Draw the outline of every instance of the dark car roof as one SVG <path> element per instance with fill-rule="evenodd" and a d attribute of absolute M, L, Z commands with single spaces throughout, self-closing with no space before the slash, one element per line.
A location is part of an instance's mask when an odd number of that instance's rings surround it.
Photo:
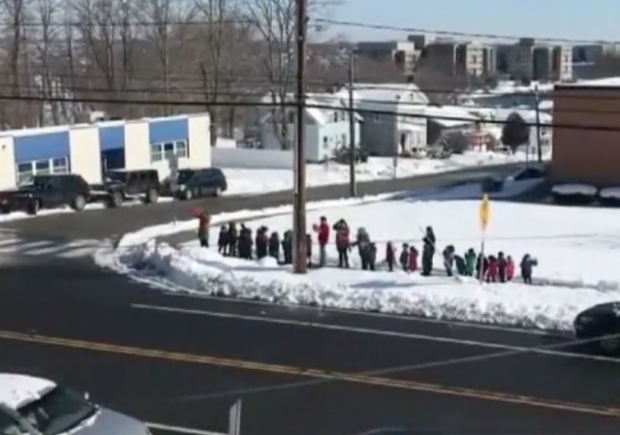
<path fill-rule="evenodd" d="M 121 173 L 140 172 L 156 172 L 156 169 L 131 169 L 121 168 L 119 169 L 115 169 L 107 170 L 106 173 Z"/>

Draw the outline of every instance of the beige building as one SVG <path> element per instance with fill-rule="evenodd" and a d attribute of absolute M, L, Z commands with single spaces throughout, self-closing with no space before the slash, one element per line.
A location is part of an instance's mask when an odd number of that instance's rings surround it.
<path fill-rule="evenodd" d="M 451 40 L 437 40 L 428 44 L 425 48 L 425 55 L 435 68 L 441 71 L 455 76 L 460 75 L 474 76 L 478 77 L 487 74 L 485 62 L 485 46 L 476 43 L 455 41 Z"/>
<path fill-rule="evenodd" d="M 534 38 L 521 38 L 517 44 L 496 46 L 497 58 L 496 62 L 498 71 L 508 74 L 519 80 L 556 81 L 568 81 L 572 79 L 572 48 L 567 46 L 537 45 Z"/>
<path fill-rule="evenodd" d="M 375 42 L 358 42 L 356 51 L 358 55 L 375 60 L 390 60 L 400 67 L 404 73 L 411 73 L 419 56 L 420 51 L 416 47 L 414 42 L 408 41 L 377 41 Z"/>

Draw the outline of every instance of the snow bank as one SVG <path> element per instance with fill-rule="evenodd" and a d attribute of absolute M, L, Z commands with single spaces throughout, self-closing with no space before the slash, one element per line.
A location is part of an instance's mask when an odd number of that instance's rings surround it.
<path fill-rule="evenodd" d="M 357 310 L 366 310 L 555 330 L 571 330 L 574 317 L 582 310 L 596 304 L 620 300 L 620 271 L 616 266 L 615 253 L 620 243 L 620 223 L 615 219 L 616 211 L 611 209 L 569 208 L 491 201 L 490 218 L 485 244 L 487 253 L 506 252 L 518 261 L 527 252 L 540 260 L 535 272 L 535 286 L 526 286 L 519 283 L 480 285 L 470 278 L 448 278 L 439 271 L 432 277 L 386 271 L 382 263 L 376 272 L 361 272 L 354 250 L 351 271 L 329 267 L 311 271 L 305 276 L 293 275 L 288 267 L 280 267 L 271 259 L 260 262 L 223 257 L 213 251 L 189 245 L 178 249 L 151 239 L 156 235 L 194 228 L 196 222 L 147 229 L 125 237 L 108 265 L 169 289 L 287 304 L 299 304 Z M 457 188 L 446 192 L 442 201 L 396 200 L 376 197 L 346 202 L 340 201 L 313 204 L 309 207 L 308 226 L 316 222 L 321 214 L 331 222 L 343 217 L 354 227 L 365 226 L 376 243 L 381 260 L 387 242 L 420 244 L 423 228 L 432 223 L 438 238 L 438 249 L 452 243 L 459 253 L 480 246 L 478 214 L 479 200 L 455 200 L 447 195 L 456 196 Z M 249 219 L 266 212 L 271 214 L 250 224 L 255 227 L 263 224 L 273 230 L 281 231 L 290 228 L 290 206 L 255 212 L 241 212 L 217 216 L 214 223 L 238 218 Z M 336 257 L 335 246 L 328 245 L 328 265 L 334 266 Z"/>
<path fill-rule="evenodd" d="M 413 315 L 443 319 L 488 323 L 533 328 L 570 331 L 576 314 L 593 305 L 618 299 L 611 295 L 592 289 L 584 289 L 567 299 L 567 288 L 510 284 L 480 285 L 472 278 L 462 278 L 458 281 L 447 277 L 427 278 L 402 272 L 366 272 L 358 270 L 341 270 L 327 268 L 313 271 L 305 276 L 293 275 L 288 267 L 279 267 L 272 258 L 261 262 L 251 262 L 223 257 L 215 252 L 198 248 L 175 249 L 164 243 L 158 245 L 152 239 L 140 250 L 129 256 L 121 254 L 120 261 L 132 265 L 147 276 L 151 271 L 158 274 L 151 279 L 180 290 L 215 296 L 233 297 L 286 305 L 301 305 Z"/>
<path fill-rule="evenodd" d="M 583 184 L 563 184 L 557 185 L 552 187 L 552 193 L 559 195 L 575 195 L 592 196 L 596 196 L 598 189 L 592 186 Z"/>
<path fill-rule="evenodd" d="M 604 199 L 620 199 L 620 187 L 614 187 L 610 188 L 607 188 L 603 189 L 599 192 L 599 196 Z"/>

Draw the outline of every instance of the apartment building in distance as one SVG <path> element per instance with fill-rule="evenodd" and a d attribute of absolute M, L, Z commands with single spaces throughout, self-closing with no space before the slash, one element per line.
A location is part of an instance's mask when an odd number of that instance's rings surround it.
<path fill-rule="evenodd" d="M 411 74 L 421 51 L 416 48 L 416 43 L 409 41 L 373 41 L 371 42 L 358 42 L 356 48 L 356 53 L 360 56 L 379 61 L 389 61 L 395 63 L 404 74 Z"/>
<path fill-rule="evenodd" d="M 508 74 L 518 80 L 555 81 L 570 81 L 573 77 L 573 71 L 572 67 L 573 53 L 572 46 L 537 44 L 534 38 L 522 38 L 515 44 L 504 44 L 495 46 L 497 72 Z"/>
<path fill-rule="evenodd" d="M 433 68 L 444 73 L 456 76 L 468 76 L 481 77 L 487 73 L 485 66 L 485 47 L 477 43 L 438 39 L 427 44 L 424 49 L 424 56 L 432 62 Z"/>

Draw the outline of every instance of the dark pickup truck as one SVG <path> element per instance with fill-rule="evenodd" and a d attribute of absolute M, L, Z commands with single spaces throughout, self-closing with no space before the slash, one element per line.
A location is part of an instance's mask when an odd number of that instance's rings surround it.
<path fill-rule="evenodd" d="M 106 203 L 110 201 L 111 193 L 107 191 L 97 192 L 92 191 L 90 185 L 78 174 L 55 174 L 53 175 L 35 175 L 27 182 L 12 190 L 0 191 L 0 213 L 4 214 L 16 211 L 24 211 L 34 216 L 42 209 L 51 209 L 69 206 L 76 211 L 82 211 L 88 203 L 101 201 Z"/>

